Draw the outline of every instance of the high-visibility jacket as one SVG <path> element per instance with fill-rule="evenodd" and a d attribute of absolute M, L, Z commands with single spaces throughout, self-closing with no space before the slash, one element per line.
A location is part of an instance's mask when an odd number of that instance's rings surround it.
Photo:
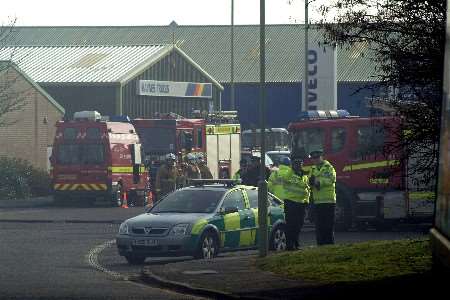
<path fill-rule="evenodd" d="M 310 173 L 310 177 L 315 177 L 315 179 L 319 181 L 319 186 L 311 186 L 312 190 L 312 197 L 315 204 L 326 203 L 336 203 L 336 193 L 335 189 L 336 179 L 336 173 L 334 168 L 328 160 L 324 160 L 321 164 L 317 165 L 312 165 Z"/>
<path fill-rule="evenodd" d="M 308 177 L 305 175 L 299 176 L 293 171 L 291 167 L 283 165 L 280 165 L 279 169 L 273 172 L 269 178 L 268 186 L 269 190 L 276 196 L 281 199 L 285 199 L 297 202 L 304 203 L 309 203 L 310 190 L 308 182 Z"/>

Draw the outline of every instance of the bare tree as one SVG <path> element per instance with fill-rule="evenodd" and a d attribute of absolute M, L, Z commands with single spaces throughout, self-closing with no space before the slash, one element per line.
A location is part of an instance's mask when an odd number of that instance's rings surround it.
<path fill-rule="evenodd" d="M 400 126 L 389 128 L 396 137 L 395 141 L 387 146 L 386 152 L 396 151 L 403 154 L 402 161 L 407 161 L 414 157 L 414 163 L 409 169 L 410 174 L 422 174 L 425 181 L 429 181 L 436 177 L 437 173 L 438 144 L 440 123 L 440 113 L 442 97 L 443 65 L 444 56 L 446 0 L 429 0 L 425 1 L 409 0 L 333 0 L 322 6 L 321 10 L 324 20 L 320 25 L 325 31 L 326 40 L 348 48 L 356 43 L 362 43 L 367 46 L 367 52 L 377 68 L 374 80 L 379 81 L 374 88 L 390 91 L 384 99 L 377 99 L 392 109 L 393 114 L 401 119 Z"/>
<path fill-rule="evenodd" d="M 13 75 L 12 68 L 14 67 L 13 58 L 14 51 L 9 51 L 9 59 L 0 61 L 0 127 L 11 125 L 17 121 L 7 117 L 7 114 L 13 112 L 20 110 L 26 105 L 25 96 L 26 91 L 15 90 L 14 87 L 19 77 Z M 0 28 L 0 50 L 9 47 L 12 34 L 16 23 L 16 19 L 12 19 L 5 25 L 4 23 Z"/>

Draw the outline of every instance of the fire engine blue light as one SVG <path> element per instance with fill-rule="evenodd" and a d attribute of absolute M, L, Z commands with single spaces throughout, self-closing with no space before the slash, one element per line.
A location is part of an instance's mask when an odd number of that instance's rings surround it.
<path fill-rule="evenodd" d="M 332 110 L 328 111 L 318 110 L 310 110 L 308 111 L 304 111 L 300 113 L 299 118 L 301 120 L 305 120 L 326 119 L 345 118 L 351 115 L 349 112 L 345 110 Z"/>
<path fill-rule="evenodd" d="M 130 118 L 126 115 L 121 115 L 117 116 L 111 116 L 109 117 L 109 121 L 114 122 L 120 122 L 131 123 L 131 122 Z"/>

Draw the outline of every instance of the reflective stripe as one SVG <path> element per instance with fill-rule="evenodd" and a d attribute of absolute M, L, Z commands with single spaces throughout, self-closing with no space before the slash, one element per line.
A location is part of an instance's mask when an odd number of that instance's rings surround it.
<path fill-rule="evenodd" d="M 103 191 L 107 190 L 107 186 L 106 184 L 102 184 L 82 183 L 79 183 L 75 184 L 54 184 L 54 190 L 65 191 L 85 190 L 88 191 L 92 190 L 99 191 Z"/>
<path fill-rule="evenodd" d="M 409 195 L 409 199 L 412 200 L 434 200 L 435 198 L 435 194 L 436 193 L 427 191 L 424 191 L 420 192 L 410 192 Z"/>
<path fill-rule="evenodd" d="M 249 246 L 253 244 L 253 241 L 252 234 L 251 230 L 244 230 L 240 232 L 240 235 L 239 246 Z"/>
<path fill-rule="evenodd" d="M 383 161 L 380 161 L 368 163 L 363 163 L 348 165 L 343 168 L 344 172 L 360 170 L 367 169 L 376 168 L 381 167 L 396 166 L 400 164 L 399 160 L 387 160 Z"/>
<path fill-rule="evenodd" d="M 133 173 L 133 166 L 112 166 L 108 167 L 108 171 L 110 171 L 113 173 Z M 144 166 L 140 166 L 140 173 L 141 173 L 145 172 L 145 168 Z"/>
<path fill-rule="evenodd" d="M 389 179 L 387 178 L 370 178 L 369 181 L 370 184 L 387 184 L 389 183 Z"/>
<path fill-rule="evenodd" d="M 193 226 L 191 232 L 191 234 L 199 234 L 204 227 L 208 224 L 208 221 L 205 219 L 199 219 Z"/>

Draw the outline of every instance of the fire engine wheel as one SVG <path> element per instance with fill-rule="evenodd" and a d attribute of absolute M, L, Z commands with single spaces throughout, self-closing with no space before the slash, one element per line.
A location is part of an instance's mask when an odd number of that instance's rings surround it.
<path fill-rule="evenodd" d="M 352 224 L 351 197 L 350 193 L 342 189 L 336 189 L 336 196 L 335 221 L 335 226 L 337 230 L 346 231 L 351 228 Z"/>

